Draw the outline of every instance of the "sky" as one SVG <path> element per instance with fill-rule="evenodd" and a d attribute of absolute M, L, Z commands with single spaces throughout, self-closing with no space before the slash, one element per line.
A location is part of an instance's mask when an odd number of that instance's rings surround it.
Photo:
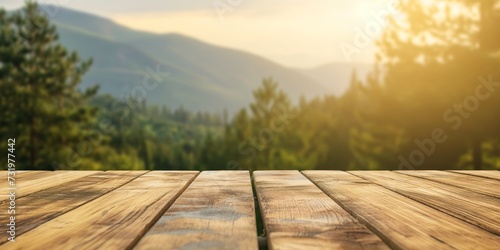
<path fill-rule="evenodd" d="M 374 44 L 379 34 L 376 26 L 383 29 L 383 22 L 377 17 L 377 13 L 388 13 L 396 16 L 398 11 L 391 7 L 395 0 L 231 0 L 169 0 L 163 1 L 149 0 L 38 0 L 39 3 L 58 5 L 62 7 L 83 11 L 111 19 L 120 24 L 136 29 L 159 33 L 175 32 L 190 36 L 213 44 L 243 50 L 262 56 L 289 67 L 309 68 L 332 62 L 372 62 L 376 48 Z M 0 6 L 10 10 L 23 6 L 24 0 L 0 0 Z M 368 40 L 362 44 L 354 42 L 360 32 L 364 33 Z M 366 33 L 366 27 L 371 27 L 374 32 Z"/>

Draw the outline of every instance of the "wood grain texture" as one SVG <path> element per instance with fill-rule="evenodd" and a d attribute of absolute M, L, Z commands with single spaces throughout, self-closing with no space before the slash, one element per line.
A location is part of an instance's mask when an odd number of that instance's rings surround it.
<path fill-rule="evenodd" d="M 38 171 L 20 170 L 17 170 L 12 172 L 15 172 L 15 176 L 19 177 L 23 176 L 22 177 L 30 175 L 34 175 L 38 173 L 45 172 L 53 172 L 51 171 Z M 1 172 L 0 170 L 0 175 L 6 177 L 8 175 L 8 171 L 4 170 L 2 170 Z"/>
<path fill-rule="evenodd" d="M 0 188 L 1 192 L 3 192 L 9 187 L 8 178 L 6 177 L 14 177 L 16 181 L 24 181 L 28 176 L 35 175 L 42 173 L 54 173 L 51 171 L 11 171 L 15 173 L 12 175 L 8 175 L 8 171 L 0 171 L 0 175 L 2 180 L 0 183 Z"/>
<path fill-rule="evenodd" d="M 34 193 L 31 195 L 21 198 L 16 201 L 16 228 L 16 236 L 21 235 L 34 228 L 82 205 L 121 186 L 146 173 L 146 171 L 114 171 L 110 172 L 99 172 L 89 176 L 83 177 L 63 185 L 57 186 Z M 7 213 L 0 213 L 0 221 L 8 221 Z M 0 244 L 7 242 L 7 237 L 0 237 Z"/>
<path fill-rule="evenodd" d="M 176 197 L 185 189 L 198 173 L 194 171 L 187 172 L 163 171 L 156 171 L 147 173 L 119 188 L 41 225 L 17 238 L 15 244 L 9 245 L 10 249 L 127 249 L 134 245 L 167 208 L 171 205 Z"/>
<path fill-rule="evenodd" d="M 449 171 L 452 172 L 462 174 L 470 175 L 475 176 L 500 180 L 500 171 L 492 170 L 484 170 L 480 171 L 474 170 L 463 170 L 465 171 L 459 170 L 452 170 L 454 171 Z"/>
<path fill-rule="evenodd" d="M 0 183 L 0 190 L 2 193 L 2 198 L 4 197 L 3 194 L 8 187 L 10 187 L 8 180 L 8 177 L 13 177 L 15 180 L 16 185 L 19 183 L 24 183 L 25 180 L 31 180 L 48 176 L 52 175 L 56 172 L 50 171 L 13 171 L 15 175 L 8 175 L 8 171 L 2 171 L 2 180 Z"/>
<path fill-rule="evenodd" d="M 500 180 L 496 180 L 488 178 L 484 178 L 471 175 L 465 175 L 451 172 L 443 171 L 396 171 L 399 173 L 422 178 L 446 184 L 461 188 L 483 194 L 489 195 L 500 199 Z"/>
<path fill-rule="evenodd" d="M 445 184 L 435 182 L 390 171 L 351 171 L 350 173 L 374 183 L 378 184 L 407 197 L 477 226 L 482 228 L 495 234 L 500 235 L 500 199 L 486 195 L 473 192 Z"/>
<path fill-rule="evenodd" d="M 255 220 L 254 201 L 249 171 L 206 171 L 201 173 L 139 242 L 135 249 L 246 249 L 258 249 L 257 233 Z"/>
<path fill-rule="evenodd" d="M 296 171 L 254 171 L 253 176 L 256 189 L 270 249 L 387 249 L 387 245 L 377 236 L 360 223 L 300 173 Z"/>
<path fill-rule="evenodd" d="M 17 170 L 15 171 L 17 175 L 26 174 L 31 174 L 35 172 L 37 172 L 37 171 L 29 170 Z M 0 170 L 0 175 L 5 175 L 9 172 L 6 170 Z M 38 171 L 39 172 L 43 172 L 45 171 Z M 49 172 L 50 171 L 46 171 L 45 172 Z"/>
<path fill-rule="evenodd" d="M 326 193 L 372 229 L 381 237 L 394 248 L 399 249 L 497 249 L 500 237 L 463 221 L 375 184 L 346 172 L 338 171 L 303 171 L 305 175 L 314 182 Z"/>
<path fill-rule="evenodd" d="M 16 184 L 17 188 L 16 193 L 16 197 L 18 198 L 49 188 L 56 186 L 63 185 L 67 183 L 83 177 L 91 175 L 100 172 L 98 171 L 36 171 L 35 174 L 24 174 L 16 179 Z M 6 202 L 7 198 L 3 196 L 0 202 Z M 1 191 L 6 193 L 6 187 Z M 7 184 L 6 180 L 1 182 Z"/>

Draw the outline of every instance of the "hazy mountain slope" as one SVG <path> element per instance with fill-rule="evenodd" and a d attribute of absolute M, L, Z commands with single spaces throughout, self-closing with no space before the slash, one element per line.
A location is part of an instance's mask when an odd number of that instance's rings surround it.
<path fill-rule="evenodd" d="M 93 64 L 91 70 L 85 77 L 84 82 L 84 86 L 89 84 L 98 83 L 102 85 L 102 90 L 106 92 L 114 91 L 116 92 L 125 90 L 126 85 L 132 85 L 131 78 L 140 78 L 144 71 L 143 65 L 154 65 L 159 63 L 142 52 L 129 45 L 110 41 L 66 27 L 58 26 L 58 31 L 60 36 L 60 40 L 68 49 L 77 51 L 82 59 L 93 58 Z"/>
<path fill-rule="evenodd" d="M 260 85 L 263 78 L 271 77 L 280 83 L 281 87 L 296 101 L 301 94 L 309 97 L 328 93 L 328 89 L 296 70 L 281 66 L 264 58 L 245 52 L 211 45 L 195 39 L 176 34 L 160 35 L 129 29 L 105 18 L 62 8 L 52 19 L 61 34 L 61 40 L 64 45 L 79 52 L 83 58 L 93 57 L 94 65 L 85 79 L 85 86 L 96 82 L 101 84 L 102 91 L 119 97 L 142 81 L 147 66 L 154 68 L 159 64 L 162 71 L 167 71 L 170 75 L 160 87 L 148 94 L 148 103 L 167 104 L 174 107 L 181 106 L 192 109 L 220 110 L 224 107 L 234 111 L 248 104 L 252 99 L 252 92 Z"/>
<path fill-rule="evenodd" d="M 76 29 L 85 32 L 90 32 L 102 38 L 117 41 L 124 41 L 155 36 L 155 34 L 128 28 L 120 25 L 109 19 L 97 16 L 92 14 L 59 7 L 55 15 L 50 17 L 51 21 L 59 25 L 73 26 Z M 48 5 L 40 5 L 42 9 Z"/>
<path fill-rule="evenodd" d="M 366 77 L 373 68 L 372 64 L 356 63 L 349 64 L 347 63 L 331 63 L 308 69 L 304 69 L 300 70 L 304 75 L 308 76 L 321 84 L 329 89 L 329 91 L 339 95 L 345 92 L 349 85 L 351 78 L 352 72 L 355 71 L 360 79 L 364 81 Z"/>
<path fill-rule="evenodd" d="M 251 93 L 260 83 L 264 77 L 271 77 L 280 83 L 280 86 L 284 89 L 296 100 L 301 94 L 310 97 L 317 95 L 324 94 L 327 89 L 311 79 L 292 69 L 287 68 L 255 55 L 236 50 L 213 46 L 191 38 L 177 34 L 169 34 L 149 39 L 138 41 L 137 47 L 158 60 L 164 59 L 182 68 L 187 68 L 192 72 L 201 75 L 210 81 L 214 83 L 213 88 L 226 89 L 234 93 L 248 93 L 249 99 Z"/>
<path fill-rule="evenodd" d="M 241 105 L 238 101 L 241 96 L 233 96 L 223 91 L 212 90 L 206 86 L 214 85 L 202 78 L 171 65 L 167 65 L 152 58 L 148 55 L 130 45 L 107 40 L 99 37 L 63 26 L 57 26 L 61 41 L 68 49 L 78 51 L 82 59 L 93 58 L 93 65 L 90 71 L 84 78 L 83 87 L 90 86 L 97 83 L 101 85 L 101 92 L 109 93 L 119 97 L 131 93 L 132 88 L 141 84 L 147 72 L 146 67 L 156 70 L 156 65 L 160 65 L 160 71 L 170 73 L 154 90 L 147 91 L 147 101 L 151 103 L 166 104 L 172 107 L 182 106 L 194 109 L 222 110 L 225 105 L 229 103 Z M 213 100 L 221 100 L 215 104 Z M 153 83 L 153 78 L 149 81 Z"/>

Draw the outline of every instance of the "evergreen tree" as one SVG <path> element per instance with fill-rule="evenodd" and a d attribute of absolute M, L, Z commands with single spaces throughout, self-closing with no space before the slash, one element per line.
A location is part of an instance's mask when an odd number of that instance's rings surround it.
<path fill-rule="evenodd" d="M 494 82 L 498 80 L 500 70 L 498 57 L 500 33 L 497 26 L 500 15 L 499 0 L 437 0 L 433 2 L 402 0 L 398 9 L 404 14 L 402 19 L 391 19 L 378 44 L 380 49 L 378 60 L 384 69 L 384 78 L 381 87 L 371 91 L 374 99 L 378 100 L 381 108 L 377 112 L 380 123 L 403 129 L 407 135 L 406 144 L 401 152 L 406 159 L 416 150 L 421 150 L 418 144 L 430 137 L 435 129 L 443 129 L 447 139 L 445 143 L 435 143 L 435 148 L 428 144 L 429 149 L 422 158 L 414 161 L 415 168 L 451 168 L 453 163 L 457 163 L 460 155 L 472 148 L 474 169 L 482 168 L 482 152 L 483 142 L 492 135 L 498 136 L 498 108 L 500 96 L 494 94 L 487 100 L 481 101 L 479 110 L 465 110 L 467 97 L 475 95 L 478 85 L 482 84 L 477 78 L 492 76 Z"/>
<path fill-rule="evenodd" d="M 39 11 L 37 4 L 32 2 L 27 2 L 26 6 L 20 11 L 10 14 L 0 11 L 0 91 L 1 95 L 0 106 L 3 116 L 0 123 L 0 129 L 1 141 L 14 137 L 16 138 L 16 161 L 19 169 L 51 169 L 54 161 L 61 161 L 62 166 L 66 166 L 65 160 L 69 149 L 81 155 L 87 155 L 88 145 L 80 144 L 84 139 L 81 129 L 89 125 L 94 116 L 95 110 L 85 105 L 88 98 L 94 95 L 97 91 L 97 87 L 91 88 L 83 92 L 77 89 L 84 73 L 89 69 L 92 61 L 81 61 L 76 52 L 71 53 L 58 43 L 58 37 L 55 27 L 49 23 L 49 19 Z"/>

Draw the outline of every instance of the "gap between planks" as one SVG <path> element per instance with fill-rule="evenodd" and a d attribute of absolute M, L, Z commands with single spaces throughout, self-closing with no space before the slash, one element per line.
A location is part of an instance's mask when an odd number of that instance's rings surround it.
<path fill-rule="evenodd" d="M 253 175 L 260 208 L 270 249 L 363 249 L 367 248 L 374 249 L 384 249 L 388 248 L 382 240 L 354 218 L 298 171 L 254 171 Z"/>
<path fill-rule="evenodd" d="M 17 237 L 57 217 L 81 206 L 126 184 L 149 171 L 113 171 L 111 172 L 100 172 L 77 179 L 64 185 L 60 185 L 36 192 L 28 196 L 19 198 L 16 202 L 16 212 L 19 216 L 16 215 L 16 237 Z M 7 221 L 7 215 L 2 213 L 0 216 L 0 221 Z M 3 236 L 0 240 L 0 244 L 7 243 L 7 238 Z"/>
<path fill-rule="evenodd" d="M 445 184 L 477 193 L 491 196 L 496 198 L 500 198 L 500 180 L 493 179 L 489 178 L 485 178 L 474 175 L 459 174 L 454 172 L 428 170 L 430 171 L 395 171 L 398 173 L 416 177 L 436 182 Z"/>
<path fill-rule="evenodd" d="M 49 221 L 20 236 L 8 249 L 49 249 L 56 246 L 61 249 L 129 249 L 137 243 L 144 234 L 158 219 L 161 215 L 185 189 L 200 172 L 194 171 L 156 171 L 147 173 L 126 184 L 79 207 Z"/>
<path fill-rule="evenodd" d="M 249 172 L 245 171 L 205 171 L 200 174 L 178 198 L 138 243 L 135 249 L 253 249 L 258 249 L 258 246 L 253 194 Z"/>
<path fill-rule="evenodd" d="M 466 190 L 445 184 L 396 172 L 388 171 L 350 171 L 349 173 L 381 186 L 411 199 L 472 224 L 497 235 L 500 235 L 500 200 L 494 197 Z"/>
<path fill-rule="evenodd" d="M 303 171 L 302 173 L 339 204 L 384 239 L 394 249 L 429 249 L 444 248 L 471 249 L 475 248 L 488 249 L 496 249 L 500 237 L 496 235 L 408 198 L 383 187 L 349 173 L 341 171 Z"/>
<path fill-rule="evenodd" d="M 449 170 L 449 172 L 451 172 L 466 175 L 470 175 L 478 177 L 488 178 L 491 179 L 500 180 L 500 171 L 494 170 Z"/>
<path fill-rule="evenodd" d="M 35 171 L 34 170 L 35 174 L 23 173 L 15 180 L 16 184 L 16 199 L 29 195 L 36 192 L 73 181 L 77 179 L 97 173 L 102 172 L 102 171 L 40 171 Z M 8 182 L 3 182 L 0 188 L 2 188 L 2 192 L 7 191 Z M 9 197 L 1 198 L 1 203 L 6 203 Z"/>

